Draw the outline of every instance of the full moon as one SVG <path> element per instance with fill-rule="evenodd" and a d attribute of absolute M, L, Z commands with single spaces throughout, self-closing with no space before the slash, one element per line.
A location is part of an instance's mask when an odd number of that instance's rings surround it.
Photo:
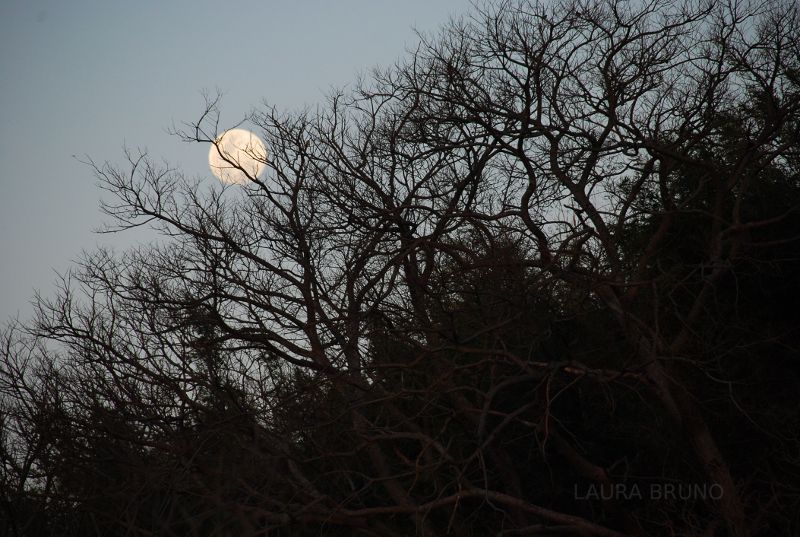
<path fill-rule="evenodd" d="M 265 145 L 257 135 L 247 130 L 238 128 L 224 131 L 211 146 L 209 152 L 209 165 L 213 174 L 223 182 L 231 184 L 245 184 L 256 178 L 264 171 L 266 154 Z"/>

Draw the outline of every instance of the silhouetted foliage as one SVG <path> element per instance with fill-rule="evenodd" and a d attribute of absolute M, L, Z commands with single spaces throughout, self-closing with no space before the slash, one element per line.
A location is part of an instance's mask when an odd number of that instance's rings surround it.
<path fill-rule="evenodd" d="M 653 535 L 791 535 L 800 533 L 798 308 L 800 261 L 800 17 L 791 2 L 649 4 L 614 0 L 568 0 L 545 4 L 528 1 L 490 3 L 428 37 L 406 58 L 314 112 L 257 111 L 250 119 L 267 142 L 266 172 L 245 185 L 209 186 L 138 154 L 128 154 L 129 166 L 89 163 L 111 198 L 103 204 L 113 232 L 148 224 L 165 235 L 164 242 L 118 254 L 101 250 L 86 256 L 51 300 L 39 299 L 37 319 L 5 330 L 0 371 L 1 532 L 15 537 L 49 535 L 361 535 L 368 536 Z M 190 142 L 214 143 L 219 133 L 217 99 L 211 99 L 200 120 L 178 133 Z"/>

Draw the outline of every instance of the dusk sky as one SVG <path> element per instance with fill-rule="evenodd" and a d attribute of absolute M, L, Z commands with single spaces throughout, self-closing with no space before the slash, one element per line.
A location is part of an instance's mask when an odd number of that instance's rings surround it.
<path fill-rule="evenodd" d="M 232 2 L 186 1 L 174 2 L 31 1 L 7 0 L 0 4 L 0 297 L 0 323 L 17 315 L 26 319 L 32 311 L 29 302 L 36 288 L 46 296 L 52 292 L 56 271 L 64 272 L 83 249 L 92 250 L 98 243 L 123 248 L 135 242 L 135 236 L 101 236 L 92 232 L 105 222 L 97 204 L 102 196 L 90 169 L 80 162 L 86 158 L 123 164 L 123 146 L 146 148 L 154 158 L 167 160 L 189 176 L 214 180 L 207 166 L 208 146 L 184 143 L 166 132 L 171 125 L 196 120 L 203 109 L 202 90 L 223 91 L 221 128 L 232 126 L 265 100 L 285 110 L 323 102 L 327 90 L 353 82 L 359 72 L 392 62 L 417 41 L 414 30 L 435 31 L 449 16 L 469 10 L 468 0 L 384 0 Z"/>

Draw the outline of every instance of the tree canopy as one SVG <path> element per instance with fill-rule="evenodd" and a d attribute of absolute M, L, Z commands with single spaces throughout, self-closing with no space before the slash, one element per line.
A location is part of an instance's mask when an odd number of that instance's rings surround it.
<path fill-rule="evenodd" d="M 266 141 L 265 173 L 240 186 L 191 179 L 145 154 L 128 152 L 125 164 L 89 163 L 104 189 L 111 232 L 149 225 L 165 240 L 120 253 L 100 249 L 84 256 L 54 296 L 39 299 L 35 320 L 5 328 L 0 363 L 0 531 L 16 537 L 47 535 L 252 535 L 467 536 L 556 535 L 788 535 L 800 533 L 798 364 L 800 195 L 800 16 L 793 2 L 635 2 L 620 0 L 491 1 L 422 40 L 404 59 L 331 96 L 324 107 L 290 113 L 265 106 L 248 119 Z M 214 144 L 220 134 L 218 98 L 210 97 L 200 119 L 177 133 L 188 141 Z"/>

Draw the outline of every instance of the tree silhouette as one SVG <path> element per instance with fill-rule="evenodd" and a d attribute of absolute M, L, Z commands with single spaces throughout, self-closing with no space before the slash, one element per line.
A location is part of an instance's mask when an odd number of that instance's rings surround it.
<path fill-rule="evenodd" d="M 426 38 L 405 60 L 336 95 L 318 112 L 285 113 L 267 108 L 250 118 L 267 142 L 266 172 L 244 185 L 209 186 L 133 152 L 124 166 L 90 163 L 110 198 L 103 205 L 115 232 L 147 224 L 164 234 L 165 241 L 116 255 L 102 250 L 86 256 L 52 299 L 40 299 L 36 322 L 6 330 L 0 372 L 5 532 L 14 535 L 554 535 L 790 535 L 798 532 L 798 413 L 793 394 L 798 384 L 797 241 L 800 236 L 800 43 L 797 6 L 781 2 L 639 4 L 613 0 L 579 0 L 548 3 L 492 2 Z M 201 119 L 180 133 L 188 141 L 211 143 L 218 139 L 218 99 L 210 99 Z M 694 487 L 689 494 L 662 494 L 665 485 Z"/>

